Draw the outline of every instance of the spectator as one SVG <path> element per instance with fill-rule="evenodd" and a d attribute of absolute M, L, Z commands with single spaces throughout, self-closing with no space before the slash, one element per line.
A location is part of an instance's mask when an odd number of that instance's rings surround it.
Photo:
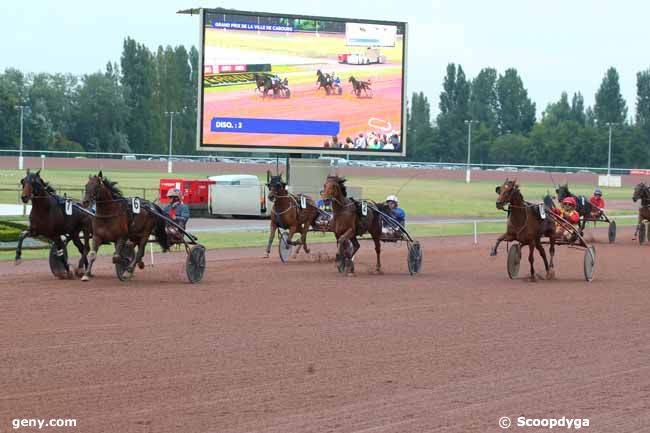
<path fill-rule="evenodd" d="M 367 146 L 367 143 L 365 138 L 363 135 L 363 133 L 359 133 L 357 140 L 356 138 L 355 149 L 365 150 Z"/>
<path fill-rule="evenodd" d="M 325 140 L 324 144 L 324 148 L 330 148 L 330 144 L 329 140 Z"/>
<path fill-rule="evenodd" d="M 341 148 L 341 143 L 339 143 L 338 138 L 337 136 L 332 136 L 331 147 L 334 148 Z"/>
<path fill-rule="evenodd" d="M 348 136 L 345 141 L 344 148 L 354 148 L 354 143 L 351 137 Z"/>

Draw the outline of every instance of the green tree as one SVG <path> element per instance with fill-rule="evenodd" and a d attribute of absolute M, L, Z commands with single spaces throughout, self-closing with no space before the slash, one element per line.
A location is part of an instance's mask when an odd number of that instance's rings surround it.
<path fill-rule="evenodd" d="M 621 124 L 625 122 L 627 114 L 627 108 L 626 103 L 620 91 L 619 76 L 617 71 L 614 67 L 610 67 L 607 71 L 595 96 L 594 114 L 598 125 L 603 125 L 608 122 L 617 123 Z"/>
<path fill-rule="evenodd" d="M 466 157 L 466 138 L 464 121 L 470 118 L 469 109 L 470 84 L 467 80 L 462 67 L 452 63 L 447 66 L 447 73 L 444 79 L 443 86 L 443 91 L 440 95 L 440 102 L 439 104 L 440 112 L 437 118 L 438 136 L 441 141 L 438 143 L 440 148 L 444 148 L 449 161 L 463 161 Z"/>
<path fill-rule="evenodd" d="M 578 92 L 573 95 L 571 106 L 571 112 L 570 119 L 582 125 L 585 125 L 586 121 L 586 118 L 584 104 L 584 99 L 581 93 Z"/>
<path fill-rule="evenodd" d="M 530 99 L 521 79 L 515 68 L 509 68 L 497 79 L 497 90 L 499 105 L 498 116 L 499 130 L 503 134 L 509 131 L 513 133 L 528 133 L 532 128 L 535 123 L 535 118 L 536 106 Z"/>
<path fill-rule="evenodd" d="M 650 138 L 650 69 L 637 73 L 637 87 L 636 110 L 636 122 L 638 126 L 644 130 L 648 138 Z"/>
<path fill-rule="evenodd" d="M 496 130 L 498 126 L 497 122 L 498 98 L 496 86 L 497 76 L 496 70 L 492 68 L 484 68 L 479 73 L 472 81 L 471 88 L 470 105 L 469 110 L 471 118 L 484 124 L 488 128 Z"/>

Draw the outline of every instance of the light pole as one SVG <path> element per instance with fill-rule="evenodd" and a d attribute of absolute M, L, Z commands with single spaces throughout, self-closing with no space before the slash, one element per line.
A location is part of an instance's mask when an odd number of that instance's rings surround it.
<path fill-rule="evenodd" d="M 169 154 L 167 167 L 167 171 L 168 173 L 172 173 L 173 169 L 172 162 L 172 143 L 173 123 L 173 119 L 174 115 L 179 114 L 181 113 L 179 112 L 169 111 L 171 112 L 165 112 L 165 115 L 169 115 L 170 117 L 169 136 Z"/>
<path fill-rule="evenodd" d="M 609 134 L 608 155 L 607 176 L 607 185 L 610 186 L 611 162 L 611 158 L 612 140 L 612 127 L 618 124 L 616 123 L 610 122 L 606 122 L 605 124 L 609 129 Z"/>
<path fill-rule="evenodd" d="M 467 125 L 468 125 L 467 158 L 466 179 L 466 183 L 470 183 L 471 179 L 471 169 L 470 165 L 471 151 L 471 136 L 472 124 L 475 123 L 480 123 L 476 120 L 466 120 L 463 122 Z"/>
<path fill-rule="evenodd" d="M 19 151 L 18 168 L 19 170 L 23 170 L 24 166 L 23 149 L 23 121 L 24 109 L 27 107 L 24 105 L 20 105 L 15 107 L 16 109 L 20 109 L 21 114 L 20 119 L 20 144 Z"/>

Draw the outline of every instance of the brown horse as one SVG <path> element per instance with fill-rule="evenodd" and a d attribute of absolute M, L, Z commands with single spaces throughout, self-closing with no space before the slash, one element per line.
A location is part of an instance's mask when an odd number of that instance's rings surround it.
<path fill-rule="evenodd" d="M 555 249 L 555 239 L 556 235 L 555 224 L 549 217 L 542 219 L 537 212 L 539 205 L 526 202 L 523 197 L 515 180 L 506 180 L 503 185 L 496 188 L 496 193 L 499 195 L 495 206 L 502 211 L 506 204 L 510 203 L 508 214 L 507 229 L 506 233 L 499 237 L 492 249 L 491 256 L 496 256 L 499 244 L 503 241 L 516 241 L 523 245 L 529 245 L 530 281 L 536 281 L 534 266 L 534 249 L 537 249 L 544 262 L 547 279 L 553 279 L 555 275 L 553 260 Z M 550 241 L 550 267 L 541 241 L 541 237 L 548 237 Z M 548 208 L 546 211 L 551 212 Z"/>
<path fill-rule="evenodd" d="M 21 263 L 22 245 L 25 238 L 41 236 L 46 238 L 55 244 L 58 250 L 57 254 L 62 258 L 68 241 L 72 239 L 81 256 L 76 273 L 78 275 L 84 274 L 88 263 L 87 258 L 92 230 L 92 217 L 85 213 L 76 206 L 72 206 L 70 216 L 65 213 L 65 199 L 57 195 L 55 190 L 40 177 L 40 170 L 34 173 L 28 170 L 25 177 L 20 181 L 22 186 L 21 199 L 25 204 L 32 200 L 32 208 L 30 214 L 30 224 L 28 230 L 22 232 L 19 238 L 15 258 L 16 265 Z M 64 263 L 67 273 L 67 277 L 71 277 L 68 263 Z M 80 234 L 83 234 L 84 242 L 81 241 Z"/>
<path fill-rule="evenodd" d="M 168 250 L 169 242 L 165 229 L 165 222 L 160 218 L 148 210 L 146 206 L 142 206 L 137 214 L 133 212 L 131 201 L 123 196 L 116 184 L 103 176 L 101 170 L 98 175 L 90 177 L 85 188 L 84 205 L 88 206 L 96 202 L 96 213 L 93 222 L 93 242 L 92 251 L 89 256 L 88 275 L 92 269 L 99 248 L 103 243 L 115 242 L 115 251 L 113 257 L 113 263 L 117 263 L 122 259 L 120 254 L 126 243 L 130 241 L 138 245 L 138 252 L 126 267 L 127 272 L 132 275 L 136 264 L 143 269 L 142 259 L 149 236 L 154 233 L 158 242 L 164 251 Z M 87 275 L 82 280 L 88 281 Z M 162 214 L 162 209 L 156 209 Z"/>
<path fill-rule="evenodd" d="M 373 210 L 374 206 L 389 214 L 389 210 L 385 206 L 372 203 L 358 201 L 348 198 L 345 183 L 347 179 L 336 176 L 328 176 L 323 189 L 323 199 L 331 201 L 333 214 L 330 226 L 337 240 L 338 246 L 337 261 L 340 271 L 345 271 L 349 277 L 354 275 L 354 268 L 353 259 L 360 246 L 357 237 L 369 232 L 375 244 L 376 260 L 376 273 L 382 274 L 380 257 L 381 251 L 381 244 L 382 224 L 380 216 Z"/>
<path fill-rule="evenodd" d="M 289 193 L 286 188 L 287 184 L 282 179 L 282 175 L 271 176 L 270 172 L 267 172 L 267 186 L 269 190 L 268 198 L 275 204 L 271 210 L 270 227 L 270 234 L 269 239 L 264 257 L 269 257 L 272 243 L 276 232 L 279 228 L 290 231 L 287 238 L 289 245 L 298 245 L 293 257 L 297 255 L 302 246 L 308 255 L 310 251 L 306 243 L 307 233 L 310 227 L 313 226 L 319 214 L 318 208 L 313 200 L 308 196 L 299 194 L 297 195 Z M 301 233 L 301 240 L 298 242 L 293 242 L 293 237 L 295 233 Z M 302 203 L 303 199 L 305 205 L 303 209 Z"/>
<path fill-rule="evenodd" d="M 635 240 L 639 232 L 639 228 L 644 221 L 650 221 L 650 187 L 643 182 L 641 182 L 635 186 L 635 187 L 632 199 L 635 203 L 636 202 L 641 199 L 641 206 L 638 210 L 638 222 L 634 237 Z"/>

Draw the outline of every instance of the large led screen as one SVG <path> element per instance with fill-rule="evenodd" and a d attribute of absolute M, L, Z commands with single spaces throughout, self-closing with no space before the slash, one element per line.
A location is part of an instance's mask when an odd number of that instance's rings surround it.
<path fill-rule="evenodd" d="M 202 29 L 202 73 L 199 104 L 199 149 L 204 150 L 216 149 L 249 151 L 254 150 L 293 152 L 322 152 L 404 154 L 404 115 L 405 23 L 294 16 L 213 10 L 203 10 Z"/>

